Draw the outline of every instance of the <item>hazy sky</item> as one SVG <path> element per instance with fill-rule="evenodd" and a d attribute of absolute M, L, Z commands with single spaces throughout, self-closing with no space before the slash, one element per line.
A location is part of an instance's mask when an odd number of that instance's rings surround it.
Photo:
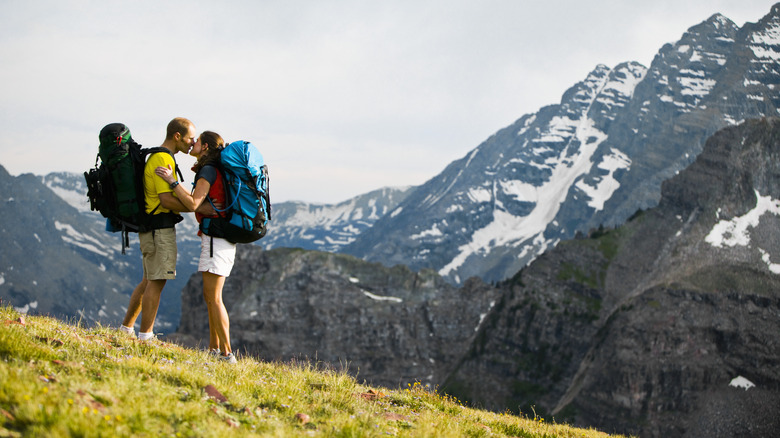
<path fill-rule="evenodd" d="M 140 144 L 155 147 L 163 141 L 168 120 L 179 115 L 192 119 L 198 131 L 215 130 L 227 140 L 247 139 L 259 147 L 271 169 L 272 201 L 298 200 L 332 204 L 384 186 L 420 185 L 500 129 L 546 105 L 558 103 L 564 91 L 582 79 L 599 63 L 612 67 L 624 61 L 637 61 L 647 66 L 663 44 L 677 41 L 687 29 L 720 12 L 738 25 L 757 21 L 770 11 L 773 1 L 663 0 L 521 1 L 517 0 L 311 1 L 72 1 L 0 0 L 0 162 L 11 174 L 65 171 L 81 173 L 94 165 L 100 128 L 109 122 L 124 121 Z M 193 159 L 178 158 L 186 170 Z M 185 180 L 192 182 L 192 173 L 185 170 Z"/>

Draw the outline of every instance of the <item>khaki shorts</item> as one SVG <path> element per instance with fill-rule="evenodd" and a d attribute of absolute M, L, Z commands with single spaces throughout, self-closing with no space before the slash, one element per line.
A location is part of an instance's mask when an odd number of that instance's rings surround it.
<path fill-rule="evenodd" d="M 140 246 L 141 250 L 144 276 L 147 280 L 171 280 L 176 278 L 176 272 L 177 250 L 175 228 L 165 228 L 139 234 Z"/>
<path fill-rule="evenodd" d="M 230 242 L 224 239 L 215 237 L 213 239 L 213 256 L 211 248 L 212 237 L 203 234 L 201 237 L 202 241 L 200 258 L 199 261 L 198 272 L 207 272 L 228 278 L 230 274 L 234 263 L 236 251 L 236 244 Z"/>

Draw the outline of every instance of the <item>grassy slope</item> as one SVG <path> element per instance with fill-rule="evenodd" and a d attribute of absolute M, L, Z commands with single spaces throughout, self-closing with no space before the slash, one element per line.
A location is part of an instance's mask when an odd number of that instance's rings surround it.
<path fill-rule="evenodd" d="M 514 436 L 525 437 L 605 437 L 601 432 L 548 423 L 542 420 L 494 413 L 468 408 L 455 399 L 432 392 L 420 385 L 394 390 L 359 385 L 352 377 L 309 362 L 268 363 L 240 357 L 238 365 L 218 363 L 206 353 L 163 342 L 143 343 L 106 327 L 87 328 L 50 318 L 21 315 L 10 307 L 0 307 L 0 436 L 171 436 L 180 437 L 237 436 L 310 436 L 365 437 L 375 436 L 446 437 Z"/>

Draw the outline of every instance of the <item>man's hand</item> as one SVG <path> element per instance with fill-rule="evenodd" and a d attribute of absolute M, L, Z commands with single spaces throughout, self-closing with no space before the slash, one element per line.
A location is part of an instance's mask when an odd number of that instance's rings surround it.
<path fill-rule="evenodd" d="M 215 216 L 218 212 L 212 207 L 211 203 L 206 200 L 205 202 L 202 202 L 200 206 L 196 210 L 196 212 L 202 214 L 206 216 Z M 221 204 L 216 203 L 217 208 L 222 208 Z"/>

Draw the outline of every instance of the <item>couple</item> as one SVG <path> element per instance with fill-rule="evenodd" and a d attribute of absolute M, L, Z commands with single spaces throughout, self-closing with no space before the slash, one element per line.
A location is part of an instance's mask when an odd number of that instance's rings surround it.
<path fill-rule="evenodd" d="M 166 138 L 162 145 L 172 153 L 157 153 L 150 156 L 144 168 L 144 180 L 146 212 L 152 215 L 194 211 L 199 224 L 206 217 L 213 217 L 218 214 L 207 199 L 207 195 L 216 206 L 224 205 L 225 197 L 224 188 L 216 167 L 224 142 L 218 134 L 205 130 L 197 139 L 194 123 L 184 118 L 175 118 L 168 125 Z M 133 326 L 138 316 L 142 315 L 139 339 L 143 341 L 154 338 L 153 327 L 163 287 L 168 279 L 174 279 L 177 255 L 175 228 L 171 227 L 139 233 L 144 276 L 132 293 L 126 314 L 120 330 L 134 335 Z M 236 246 L 225 239 L 207 236 L 199 231 L 202 242 L 198 271 L 202 273 L 204 298 L 207 305 L 209 320 L 209 352 L 229 363 L 237 362 L 230 345 L 228 314 L 222 300 L 222 289 L 234 263 Z M 194 167 L 195 185 L 192 194 L 182 187 L 176 176 L 173 155 L 178 152 L 188 153 L 198 159 Z"/>

